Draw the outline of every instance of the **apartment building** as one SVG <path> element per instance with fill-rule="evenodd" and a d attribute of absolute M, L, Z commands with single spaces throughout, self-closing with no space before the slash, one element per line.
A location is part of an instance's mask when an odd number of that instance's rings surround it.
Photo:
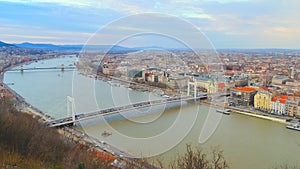
<path fill-rule="evenodd" d="M 255 108 L 266 112 L 270 112 L 271 111 L 271 107 L 272 93 L 268 92 L 270 91 L 262 90 L 257 90 L 259 91 L 255 94 L 254 99 L 254 106 Z"/>

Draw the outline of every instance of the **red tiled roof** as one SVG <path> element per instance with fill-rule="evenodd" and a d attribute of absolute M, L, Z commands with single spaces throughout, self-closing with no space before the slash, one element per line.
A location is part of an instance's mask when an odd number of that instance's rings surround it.
<path fill-rule="evenodd" d="M 266 87 L 261 88 L 266 91 L 269 91 L 269 89 L 270 88 Z"/>
<path fill-rule="evenodd" d="M 22 60 L 26 62 L 30 60 L 29 59 L 28 57 L 24 57 Z"/>
<path fill-rule="evenodd" d="M 107 153 L 94 151 L 94 153 L 96 157 L 97 158 L 106 160 L 111 161 L 113 161 L 115 158 L 116 160 L 116 158 L 108 154 Z"/>
<path fill-rule="evenodd" d="M 282 96 L 273 97 L 271 101 L 274 102 L 276 102 L 278 99 L 280 103 L 285 104 L 287 100 L 290 96 L 280 95 Z"/>
<path fill-rule="evenodd" d="M 271 100 L 273 102 L 275 102 L 279 99 L 277 97 L 273 97 Z"/>
<path fill-rule="evenodd" d="M 245 92 L 252 92 L 257 91 L 257 89 L 252 87 L 236 87 L 232 89 L 235 90 Z"/>
<path fill-rule="evenodd" d="M 280 99 L 287 99 L 291 96 L 287 96 L 284 95 L 280 96 Z"/>
<path fill-rule="evenodd" d="M 225 83 L 218 83 L 218 88 L 224 88 L 225 87 Z"/>
<path fill-rule="evenodd" d="M 115 69 L 119 66 L 108 66 L 109 69 Z"/>
<path fill-rule="evenodd" d="M 280 103 L 285 104 L 287 100 L 285 99 L 280 99 Z"/>
<path fill-rule="evenodd" d="M 234 74 L 234 71 L 230 70 L 226 70 L 226 74 Z"/>
<path fill-rule="evenodd" d="M 109 62 L 111 60 L 107 58 L 106 58 L 102 60 L 104 61 L 102 62 Z"/>

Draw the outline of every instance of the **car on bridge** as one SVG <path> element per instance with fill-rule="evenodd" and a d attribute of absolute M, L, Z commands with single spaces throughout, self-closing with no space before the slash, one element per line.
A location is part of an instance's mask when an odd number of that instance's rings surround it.
<path fill-rule="evenodd" d="M 60 121 L 63 121 L 60 123 L 65 122 L 72 121 L 72 117 L 68 117 L 70 118 L 66 118 Z"/>
<path fill-rule="evenodd" d="M 78 114 L 80 115 L 75 115 L 75 119 L 77 120 L 86 116 L 83 114 Z"/>
<path fill-rule="evenodd" d="M 46 122 L 47 127 L 48 126 L 56 124 L 56 122 L 54 121 L 49 121 L 51 122 Z"/>

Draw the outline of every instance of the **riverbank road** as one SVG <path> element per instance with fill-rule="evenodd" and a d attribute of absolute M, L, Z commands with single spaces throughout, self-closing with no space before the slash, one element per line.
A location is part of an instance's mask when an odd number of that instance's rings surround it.
<path fill-rule="evenodd" d="M 75 136 L 78 142 L 84 143 L 84 144 L 88 145 L 98 151 L 108 153 L 118 159 L 120 163 L 118 164 L 127 163 L 128 163 L 138 168 L 141 166 L 145 166 L 147 168 L 152 169 L 156 169 L 160 168 L 151 164 L 136 158 L 131 154 L 112 145 L 102 140 L 93 137 L 86 134 L 82 131 L 75 128 L 65 127 L 62 129 L 65 133 L 66 132 L 72 136 Z"/>
<path fill-rule="evenodd" d="M 280 115 L 273 114 L 267 113 L 262 112 L 258 110 L 256 110 L 253 108 L 240 106 L 238 107 L 229 107 L 232 111 L 237 113 L 246 115 L 263 119 L 270 120 L 276 122 L 282 123 L 285 124 L 289 124 L 295 122 L 293 121 L 298 121 L 298 119 L 293 119 L 292 121 L 288 122 L 286 120 L 288 117 Z"/>

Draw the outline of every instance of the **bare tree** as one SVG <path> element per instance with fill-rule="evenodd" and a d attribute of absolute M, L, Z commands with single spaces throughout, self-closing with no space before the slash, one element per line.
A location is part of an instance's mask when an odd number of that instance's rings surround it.
<path fill-rule="evenodd" d="M 178 155 L 178 156 L 174 161 L 169 164 L 169 168 L 176 169 L 180 168 L 181 169 L 224 169 L 229 168 L 229 166 L 223 155 L 223 152 L 217 148 L 212 149 L 211 159 L 209 158 L 210 154 L 206 154 L 201 148 L 193 149 L 191 145 L 187 145 L 185 154 L 181 155 L 182 156 Z"/>

